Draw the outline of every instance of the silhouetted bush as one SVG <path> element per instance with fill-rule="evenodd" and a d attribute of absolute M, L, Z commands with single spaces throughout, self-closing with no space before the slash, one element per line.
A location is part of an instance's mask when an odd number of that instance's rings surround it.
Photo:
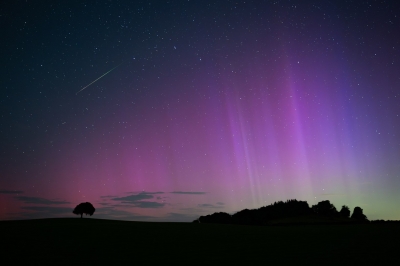
<path fill-rule="evenodd" d="M 75 209 L 73 211 L 74 214 L 78 215 L 80 214 L 82 219 L 82 216 L 85 212 L 86 216 L 88 213 L 91 217 L 95 211 L 95 209 L 91 203 L 87 202 L 84 203 L 81 203 L 75 207 Z"/>

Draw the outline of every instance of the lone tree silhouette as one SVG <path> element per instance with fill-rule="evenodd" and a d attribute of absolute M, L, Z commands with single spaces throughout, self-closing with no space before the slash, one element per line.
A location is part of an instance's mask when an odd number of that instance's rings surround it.
<path fill-rule="evenodd" d="M 82 219 L 82 216 L 85 212 L 86 216 L 88 213 L 91 217 L 95 211 L 95 209 L 91 203 L 87 202 L 83 203 L 81 203 L 74 208 L 73 213 L 77 215 L 80 214 Z"/>

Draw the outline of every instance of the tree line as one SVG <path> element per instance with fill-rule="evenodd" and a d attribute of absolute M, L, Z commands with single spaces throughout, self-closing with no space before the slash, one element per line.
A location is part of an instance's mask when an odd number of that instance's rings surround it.
<path fill-rule="evenodd" d="M 256 209 L 245 209 L 231 215 L 224 212 L 217 212 L 210 215 L 202 216 L 192 222 L 199 223 L 239 224 L 248 225 L 266 225 L 271 224 L 272 221 L 287 218 L 291 218 L 292 223 L 296 223 L 296 218 L 301 217 L 306 217 L 311 218 L 306 221 L 316 221 L 314 222 L 329 221 L 333 223 L 341 222 L 343 223 L 350 222 L 357 222 L 364 223 L 369 221 L 360 207 L 355 207 L 352 214 L 348 206 L 343 205 L 339 212 L 336 207 L 327 200 L 319 202 L 310 208 L 306 201 L 299 201 L 295 199 L 290 199 L 285 202 L 281 201 L 275 202 L 273 204 Z"/>

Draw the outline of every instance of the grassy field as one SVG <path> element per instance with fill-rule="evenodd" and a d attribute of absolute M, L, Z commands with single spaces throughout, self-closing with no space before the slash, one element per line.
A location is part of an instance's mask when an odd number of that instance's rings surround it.
<path fill-rule="evenodd" d="M 400 244 L 400 226 L 395 224 L 337 225 L 270 226 L 261 227 L 251 226 L 181 223 L 156 223 L 77 218 L 65 218 L 63 219 L 51 219 L 12 221 L 1 221 L 1 253 L 4 260 L 14 264 L 21 262 L 31 265 L 47 264 L 58 265 L 74 265 L 78 264 L 99 265 L 153 265 L 160 263 L 172 265 L 218 265 L 237 264 L 248 265 L 288 264 L 305 265 L 348 265 L 400 263 L 399 252 Z"/>

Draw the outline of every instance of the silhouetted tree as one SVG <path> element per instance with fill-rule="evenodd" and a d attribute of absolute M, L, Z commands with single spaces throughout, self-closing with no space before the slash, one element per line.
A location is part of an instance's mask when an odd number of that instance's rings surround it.
<path fill-rule="evenodd" d="M 83 203 L 81 203 L 74 208 L 73 213 L 78 215 L 79 214 L 81 215 L 81 219 L 84 212 L 87 216 L 88 213 L 91 217 L 95 211 L 95 209 L 91 203 L 87 202 Z"/>
<path fill-rule="evenodd" d="M 362 209 L 359 207 L 355 207 L 353 211 L 353 213 L 351 217 L 353 219 L 355 219 L 361 221 L 368 221 L 366 216 L 363 213 L 363 209 Z"/>
<path fill-rule="evenodd" d="M 343 217 L 349 218 L 350 216 L 350 212 L 351 214 L 349 207 L 345 205 L 343 205 L 339 213 L 341 213 L 339 214 Z"/>
<path fill-rule="evenodd" d="M 296 223 L 296 218 L 301 224 L 303 220 L 315 219 L 318 223 L 320 221 L 325 222 L 326 219 L 317 216 L 328 216 L 330 222 L 344 222 L 340 219 L 336 219 L 339 215 L 343 217 L 350 217 L 350 211 L 347 205 L 343 205 L 339 213 L 333 204 L 331 204 L 329 200 L 322 201 L 313 206 L 311 209 L 306 201 L 298 201 L 295 199 L 290 199 L 285 202 L 281 201 L 256 209 L 244 209 L 231 215 L 230 214 L 221 212 L 199 217 L 199 219 L 192 221 L 195 223 L 209 223 L 232 224 L 255 225 L 265 225 L 274 224 L 274 220 L 283 223 L 287 222 Z M 366 216 L 362 214 L 362 208 L 356 207 L 352 216 L 352 218 L 368 222 Z"/>
<path fill-rule="evenodd" d="M 275 202 L 273 204 L 256 209 L 251 210 L 247 209 L 242 210 L 232 215 L 232 223 L 236 224 L 259 225 L 267 225 L 271 220 L 291 217 L 308 215 L 312 213 L 312 211 L 306 201 L 298 201 L 295 199 L 290 199 L 285 202 L 281 201 Z"/>
<path fill-rule="evenodd" d="M 307 215 L 313 213 L 306 201 L 298 201 L 295 199 L 290 199 L 285 202 L 279 201 L 272 204 L 268 206 L 262 207 L 257 210 L 257 219 L 261 219 L 261 224 L 267 224 L 269 220 L 298 216 L 302 216 Z"/>
<path fill-rule="evenodd" d="M 312 208 L 312 210 L 317 214 L 321 215 L 332 216 L 337 214 L 337 211 L 334 205 L 329 202 L 331 201 L 328 200 L 327 200 L 319 202 L 317 205 L 313 205 Z"/>

